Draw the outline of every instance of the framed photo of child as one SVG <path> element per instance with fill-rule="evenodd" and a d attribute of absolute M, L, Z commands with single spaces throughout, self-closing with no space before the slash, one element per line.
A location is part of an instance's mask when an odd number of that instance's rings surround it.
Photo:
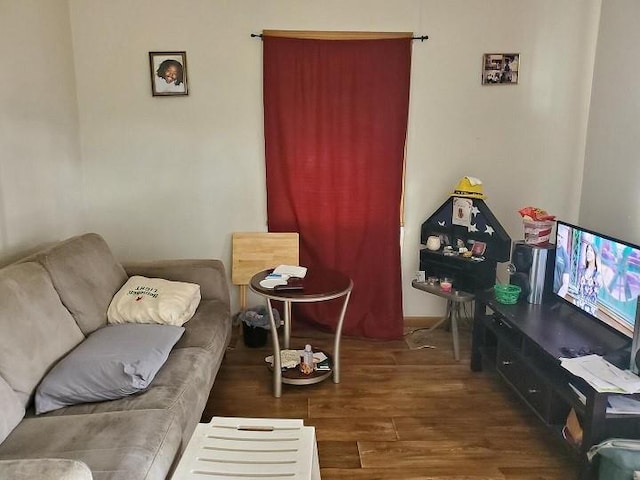
<path fill-rule="evenodd" d="M 188 84 L 187 69 L 186 52 L 181 51 L 175 52 L 149 52 L 150 69 L 152 93 L 153 96 L 165 96 L 188 95 Z"/>
<path fill-rule="evenodd" d="M 510 84 L 514 85 L 518 83 L 519 75 L 520 53 L 490 53 L 483 55 L 482 85 Z"/>

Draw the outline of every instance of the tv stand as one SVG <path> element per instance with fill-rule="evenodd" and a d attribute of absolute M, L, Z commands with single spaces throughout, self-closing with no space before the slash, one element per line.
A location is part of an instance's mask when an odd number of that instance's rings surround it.
<path fill-rule="evenodd" d="M 477 293 L 474 314 L 471 357 L 471 371 L 480 372 L 485 367 L 495 371 L 536 415 L 558 441 L 578 458 L 579 466 L 577 477 L 581 480 L 590 480 L 596 478 L 596 469 L 588 462 L 586 454 L 591 446 L 611 437 L 640 438 L 640 415 L 618 415 L 607 413 L 607 404 L 610 394 L 597 392 L 584 380 L 571 374 L 560 365 L 561 349 L 565 347 L 582 348 L 613 356 L 624 350 L 629 339 L 565 305 L 520 303 L 513 305 L 504 305 L 496 302 L 492 290 Z M 577 412 L 583 431 L 583 440 L 581 446 L 575 446 L 564 439 L 562 433 L 568 414 L 572 408 Z"/>

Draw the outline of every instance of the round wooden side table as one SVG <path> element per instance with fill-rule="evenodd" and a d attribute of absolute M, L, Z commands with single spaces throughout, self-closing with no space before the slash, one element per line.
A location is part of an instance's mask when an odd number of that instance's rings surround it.
<path fill-rule="evenodd" d="M 250 290 L 266 298 L 270 321 L 272 342 L 274 355 L 273 370 L 274 397 L 281 397 L 282 383 L 300 385 L 318 383 L 333 374 L 333 383 L 340 383 L 340 342 L 343 323 L 353 284 L 352 279 L 338 271 L 310 268 L 303 280 L 303 290 L 282 290 L 261 287 L 260 282 L 274 270 L 270 269 L 260 272 L 253 276 L 249 284 Z M 333 353 L 329 356 L 333 367 L 328 371 L 316 371 L 309 375 L 303 375 L 292 369 L 290 372 L 283 372 L 281 366 L 280 349 L 280 342 L 271 304 L 272 300 L 284 302 L 284 334 L 283 345 L 284 349 L 290 349 L 291 325 L 291 304 L 296 303 L 309 303 L 333 300 L 344 296 L 342 308 L 339 316 L 335 334 Z"/>

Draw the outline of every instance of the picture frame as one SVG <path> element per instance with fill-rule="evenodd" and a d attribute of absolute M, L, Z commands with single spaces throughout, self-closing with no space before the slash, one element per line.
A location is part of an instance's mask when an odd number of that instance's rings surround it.
<path fill-rule="evenodd" d="M 484 242 L 478 241 L 476 240 L 473 245 L 471 251 L 473 256 L 483 256 L 486 250 L 486 243 Z"/>
<path fill-rule="evenodd" d="M 520 53 L 487 53 L 483 54 L 482 73 L 482 85 L 514 85 L 518 84 L 520 67 Z"/>
<path fill-rule="evenodd" d="M 187 68 L 187 60 L 185 51 L 175 51 L 171 52 L 149 52 L 150 77 L 151 81 L 152 96 L 183 96 L 189 94 Z"/>

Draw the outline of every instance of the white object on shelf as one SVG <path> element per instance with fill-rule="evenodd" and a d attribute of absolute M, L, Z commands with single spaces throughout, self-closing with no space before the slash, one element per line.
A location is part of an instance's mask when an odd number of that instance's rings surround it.
<path fill-rule="evenodd" d="M 311 345 L 307 343 L 303 352 L 302 359 L 302 363 L 309 366 L 312 370 L 314 367 L 314 356 Z"/>
<path fill-rule="evenodd" d="M 294 368 L 299 365 L 301 356 L 303 351 L 297 350 L 291 350 L 287 349 L 280 351 L 281 365 L 282 368 Z M 274 355 L 270 355 L 265 358 L 265 362 L 269 363 L 273 368 L 274 359 Z"/>

